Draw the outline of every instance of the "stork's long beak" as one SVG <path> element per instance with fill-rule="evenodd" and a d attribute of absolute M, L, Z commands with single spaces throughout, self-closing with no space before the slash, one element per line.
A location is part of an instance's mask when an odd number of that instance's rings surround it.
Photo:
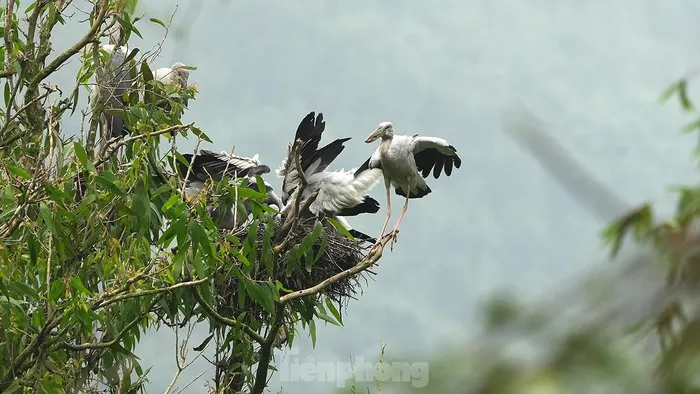
<path fill-rule="evenodd" d="M 367 138 L 365 141 L 366 143 L 370 143 L 376 140 L 381 137 L 382 133 L 384 130 L 383 128 L 379 127 L 377 127 Z"/>

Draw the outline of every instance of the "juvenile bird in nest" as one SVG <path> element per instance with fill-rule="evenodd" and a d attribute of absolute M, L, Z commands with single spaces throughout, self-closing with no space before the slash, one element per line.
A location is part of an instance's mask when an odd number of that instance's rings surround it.
<path fill-rule="evenodd" d="M 270 168 L 260 162 L 257 154 L 251 158 L 237 156 L 223 151 L 219 153 L 203 149 L 196 155 L 188 153 L 182 155 L 187 163 L 193 163 L 185 182 L 185 189 L 186 199 L 190 201 L 201 193 L 204 187 L 212 181 L 221 181 L 224 177 L 237 178 L 247 178 L 247 186 L 256 189 L 257 176 L 261 176 L 270 172 Z M 238 212 L 234 213 L 232 208 L 225 208 L 223 215 L 219 210 L 209 206 L 210 214 L 214 218 L 221 218 L 220 228 L 230 230 L 239 226 L 247 220 L 252 209 L 248 201 L 244 204 L 237 204 Z M 271 185 L 267 182 L 263 181 L 265 187 L 266 198 L 265 203 L 276 207 L 278 211 L 282 205 L 281 199 L 276 195 Z M 177 165 L 180 173 L 183 177 L 188 173 L 188 166 L 178 161 Z"/>

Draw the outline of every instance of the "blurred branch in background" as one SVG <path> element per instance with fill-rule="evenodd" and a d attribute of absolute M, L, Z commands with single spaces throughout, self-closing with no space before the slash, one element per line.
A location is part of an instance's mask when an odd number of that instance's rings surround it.
<path fill-rule="evenodd" d="M 675 325 L 675 336 L 670 347 L 659 343 L 653 330 L 667 317 L 671 317 L 678 299 L 695 300 L 700 299 L 700 289 L 687 283 L 667 284 L 664 279 L 664 268 L 659 264 L 659 255 L 650 247 L 613 266 L 599 267 L 589 274 L 554 289 L 539 302 L 523 304 L 511 296 L 495 296 L 483 308 L 483 329 L 471 342 L 460 346 L 453 345 L 445 353 L 433 355 L 429 362 L 430 376 L 421 380 L 417 368 L 397 370 L 401 360 L 421 360 L 419 356 L 391 357 L 385 363 L 396 374 L 383 383 L 382 392 L 423 393 L 498 393 L 576 393 L 587 394 L 593 392 L 618 393 L 672 393 L 685 392 L 694 385 L 693 377 L 697 367 L 699 349 L 689 338 L 700 338 L 700 329 L 694 328 L 693 323 L 699 316 L 697 306 L 693 305 L 682 320 L 689 323 L 684 327 Z M 342 393 L 379 392 L 374 381 L 355 379 L 354 387 L 347 381 Z M 367 376 L 366 371 L 356 376 Z"/>
<path fill-rule="evenodd" d="M 632 208 L 632 204 L 626 203 L 612 190 L 596 179 L 580 164 L 575 160 L 573 155 L 564 148 L 548 131 L 544 123 L 522 106 L 505 112 L 503 119 L 504 129 L 518 144 L 531 153 L 545 171 L 557 181 L 573 198 L 593 215 L 607 222 L 614 220 Z"/>

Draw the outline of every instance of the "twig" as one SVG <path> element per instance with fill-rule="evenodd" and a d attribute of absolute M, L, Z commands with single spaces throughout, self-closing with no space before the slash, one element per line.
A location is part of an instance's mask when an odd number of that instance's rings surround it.
<path fill-rule="evenodd" d="M 25 111 L 32 105 L 38 101 L 44 99 L 56 90 L 52 88 L 47 88 L 47 91 L 43 94 L 36 97 L 32 99 L 9 117 L 6 119 L 5 123 L 0 130 L 0 136 L 4 135 L 12 121 Z M 0 143 L 0 148 L 3 148 L 9 145 L 21 137 L 23 133 L 18 133 L 13 136 L 7 140 Z"/>
<path fill-rule="evenodd" d="M 299 222 L 299 217 L 301 214 L 301 212 L 306 212 L 309 208 L 311 204 L 315 201 L 318 195 L 318 191 L 315 191 L 309 196 L 305 202 L 304 206 L 299 211 L 299 208 L 293 208 L 291 213 L 293 216 L 291 223 L 287 223 L 283 225 L 280 231 L 280 234 L 286 234 L 282 242 L 273 248 L 274 253 L 280 253 L 286 248 L 293 237 Z M 301 199 L 297 196 L 295 200 L 295 205 L 298 205 L 298 200 Z"/>
<path fill-rule="evenodd" d="M 122 329 L 115 337 L 115 338 L 109 341 L 96 343 L 85 343 L 76 345 L 65 342 L 58 345 L 56 349 L 65 349 L 73 351 L 79 351 L 93 349 L 105 349 L 113 346 L 120 341 L 125 334 L 135 326 L 150 312 L 152 307 L 164 296 L 160 295 L 155 297 L 150 306 L 145 311 L 140 314 Z"/>
<path fill-rule="evenodd" d="M 186 172 L 181 190 L 181 195 L 184 200 L 185 198 L 185 190 L 187 183 L 188 185 L 187 179 L 188 179 L 191 172 L 192 167 L 202 139 L 198 138 L 194 151 Z M 177 158 L 174 159 L 177 160 Z"/>
<path fill-rule="evenodd" d="M 93 164 L 96 168 L 107 161 L 112 153 L 121 147 L 130 143 L 136 140 L 143 139 L 168 133 L 181 131 L 189 128 L 195 123 L 193 122 L 186 125 L 179 125 L 173 126 L 150 133 L 137 135 L 121 140 L 115 144 L 114 143 L 119 140 L 119 137 L 112 138 L 105 146 L 104 152 L 99 155 L 101 157 Z"/>
<path fill-rule="evenodd" d="M 184 392 L 184 390 L 197 380 L 204 375 L 207 371 L 203 371 L 189 382 L 181 389 L 176 392 L 175 394 L 178 394 Z"/>
<path fill-rule="evenodd" d="M 133 293 L 126 294 L 112 298 L 105 302 L 101 303 L 97 305 L 92 308 L 94 310 L 100 309 L 112 304 L 131 298 L 142 297 L 144 296 L 160 294 L 173 291 L 179 289 L 191 287 L 199 285 L 209 280 L 211 278 L 207 277 L 200 279 L 186 282 L 182 282 L 165 288 L 138 291 Z"/>
<path fill-rule="evenodd" d="M 96 34 L 104 21 L 108 8 L 109 0 L 100 0 L 97 14 L 93 20 L 93 24 L 88 32 L 80 41 L 60 55 L 33 78 L 29 84 L 29 86 L 35 86 L 54 72 L 67 60 L 79 52 L 88 44 L 96 39 Z"/>
<path fill-rule="evenodd" d="M 300 184 L 295 192 L 297 193 L 292 204 L 292 209 L 285 220 L 285 222 L 277 237 L 283 239 L 281 243 L 274 247 L 273 251 L 278 254 L 283 250 L 290 241 L 290 234 L 293 234 L 298 222 L 299 217 L 301 212 L 300 207 L 302 196 L 305 190 L 308 185 L 308 181 L 301 166 L 300 157 L 300 149 L 303 142 L 299 139 L 293 145 L 295 165 L 297 172 L 299 175 Z M 314 201 L 318 194 L 316 192 L 306 201 L 310 205 L 309 201 Z"/>

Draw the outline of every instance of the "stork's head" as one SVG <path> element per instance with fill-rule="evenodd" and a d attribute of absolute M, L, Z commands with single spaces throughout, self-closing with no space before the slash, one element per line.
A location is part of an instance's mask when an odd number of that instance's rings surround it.
<path fill-rule="evenodd" d="M 183 88 L 187 87 L 189 75 L 189 70 L 185 67 L 187 67 L 184 63 L 180 62 L 175 62 L 171 68 L 172 72 L 176 74 L 176 77 L 178 81 Z"/>
<path fill-rule="evenodd" d="M 380 138 L 385 139 L 391 139 L 394 135 L 393 123 L 387 121 L 379 124 L 379 125 L 367 138 L 365 142 L 370 143 Z"/>

